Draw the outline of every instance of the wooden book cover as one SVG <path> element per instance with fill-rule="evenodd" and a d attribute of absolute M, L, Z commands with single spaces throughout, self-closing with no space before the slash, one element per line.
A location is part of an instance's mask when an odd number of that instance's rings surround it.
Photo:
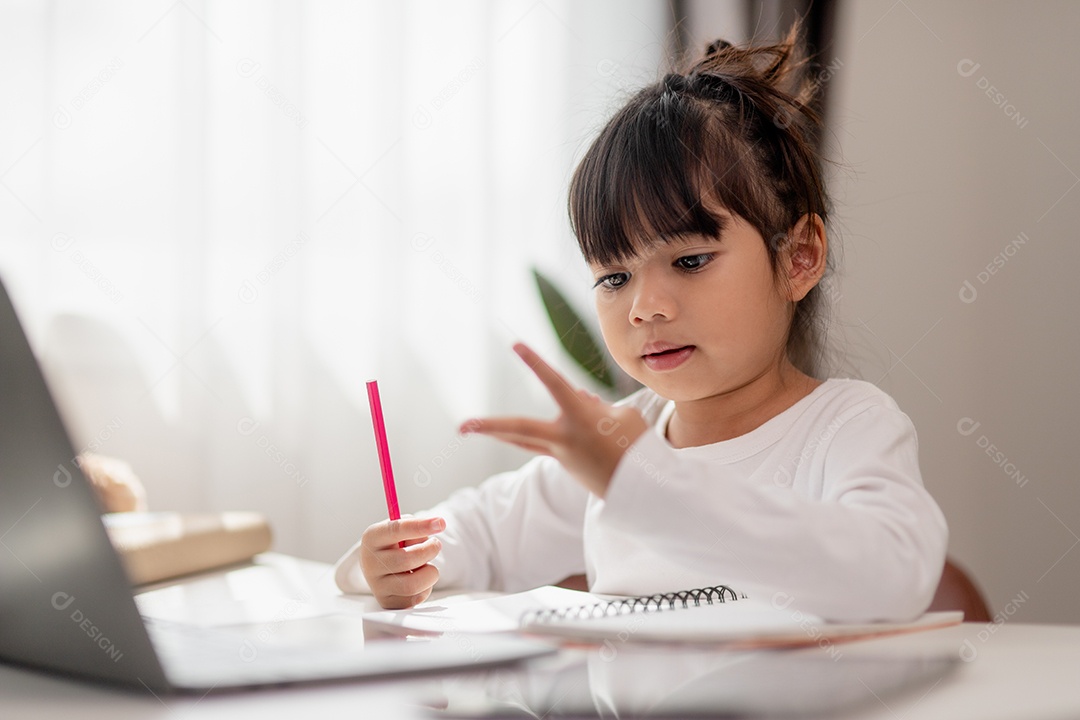
<path fill-rule="evenodd" d="M 122 562 L 133 585 L 140 585 L 245 561 L 271 547 L 272 536 L 269 524 L 263 516 L 253 512 L 189 513 L 167 512 L 123 512 L 102 515 L 108 535 L 121 557 Z"/>

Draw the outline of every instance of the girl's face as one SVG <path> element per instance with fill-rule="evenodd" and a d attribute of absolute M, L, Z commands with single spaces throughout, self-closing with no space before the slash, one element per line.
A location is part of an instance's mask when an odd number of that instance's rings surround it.
<path fill-rule="evenodd" d="M 790 302 L 781 285 L 775 279 L 761 233 L 736 215 L 722 210 L 717 213 L 724 221 L 719 239 L 698 235 L 680 236 L 669 243 L 660 241 L 621 265 L 590 265 L 596 284 L 596 302 L 602 335 L 615 360 L 628 374 L 664 398 L 680 401 L 703 399 L 737 389 L 781 367 L 791 315 Z"/>

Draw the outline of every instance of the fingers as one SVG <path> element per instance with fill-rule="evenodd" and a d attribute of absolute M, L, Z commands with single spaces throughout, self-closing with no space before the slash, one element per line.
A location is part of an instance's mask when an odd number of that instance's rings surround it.
<path fill-rule="evenodd" d="M 560 374 L 530 348 L 523 343 L 516 343 L 513 347 L 514 351 L 526 362 L 547 388 L 557 403 L 565 410 L 578 401 L 579 396 L 575 388 Z"/>
<path fill-rule="evenodd" d="M 590 402 L 597 403 L 601 402 L 599 396 L 580 387 L 577 391 L 578 397 L 582 400 Z"/>
<path fill-rule="evenodd" d="M 388 520 L 369 526 L 362 536 L 360 559 L 361 569 L 376 598 L 383 607 L 409 607 L 426 599 L 438 578 L 438 569 L 429 564 L 441 551 L 442 543 L 437 537 L 429 537 L 428 533 L 438 533 L 445 529 L 445 521 L 441 518 L 405 518 L 398 520 Z M 400 547 L 398 543 L 406 543 L 405 547 Z"/>
<path fill-rule="evenodd" d="M 503 435 L 518 437 L 537 444 L 544 444 L 558 441 L 558 430 L 552 422 L 528 418 L 514 418 L 493 418 L 471 419 L 461 425 L 460 430 L 463 434 L 474 433 L 479 433 L 498 436 Z"/>
<path fill-rule="evenodd" d="M 553 450 L 550 446 L 536 442 L 533 438 L 506 433 L 487 433 L 492 437 L 501 441 L 515 445 L 527 451 L 543 455 L 553 455 Z"/>
<path fill-rule="evenodd" d="M 415 518 L 409 517 L 396 520 L 387 520 L 372 525 L 366 529 L 362 537 L 364 547 L 376 550 L 380 550 L 397 546 L 401 542 L 407 542 L 418 539 L 422 540 L 445 529 L 445 521 L 441 518 Z"/>
<path fill-rule="evenodd" d="M 515 445 L 528 451 L 540 454 L 552 454 L 552 448 L 558 441 L 558 429 L 553 423 L 525 418 L 491 418 L 489 419 L 471 419 L 460 425 L 459 432 L 463 435 L 474 433 L 484 434 Z"/>
<path fill-rule="evenodd" d="M 396 546 L 379 550 L 372 551 L 365 567 L 364 558 L 362 554 L 362 568 L 369 580 L 376 579 L 389 575 L 407 573 L 421 567 L 437 557 L 442 548 L 442 543 L 438 538 L 430 537 L 424 540 L 416 542 L 403 548 Z"/>
<path fill-rule="evenodd" d="M 577 433 L 573 428 L 583 422 L 590 423 L 588 412 L 603 403 L 598 396 L 584 389 L 576 388 L 525 344 L 517 342 L 513 347 L 515 351 L 530 367 L 547 388 L 562 410 L 564 416 L 555 422 L 524 418 L 508 418 L 468 419 L 459 426 L 459 434 L 482 433 L 534 453 L 557 456 L 556 450 L 566 447 L 568 440 L 568 432 Z"/>
<path fill-rule="evenodd" d="M 373 588 L 376 598 L 382 607 L 389 609 L 401 609 L 411 607 L 427 599 L 439 577 L 438 569 L 432 565 L 426 565 L 414 572 L 401 575 L 390 576 L 385 583 L 381 584 L 378 589 Z"/>

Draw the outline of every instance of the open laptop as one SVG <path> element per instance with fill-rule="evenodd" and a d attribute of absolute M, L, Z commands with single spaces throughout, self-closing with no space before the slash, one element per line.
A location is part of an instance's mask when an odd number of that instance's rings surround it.
<path fill-rule="evenodd" d="M 0 281 L 0 661 L 162 692 L 251 687 L 492 666 L 552 653 L 552 646 L 513 637 L 470 637 L 467 643 L 452 638 L 421 642 L 364 641 L 360 617 L 340 614 L 300 620 L 292 637 L 300 636 L 302 642 L 251 654 L 244 627 L 210 628 L 144 621 L 137 608 L 131 586 L 102 523 L 96 497 L 74 461 L 75 453 L 5 287 Z"/>

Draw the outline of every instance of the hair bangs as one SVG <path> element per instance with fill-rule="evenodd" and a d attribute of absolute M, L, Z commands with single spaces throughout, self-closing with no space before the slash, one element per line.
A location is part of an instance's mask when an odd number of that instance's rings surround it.
<path fill-rule="evenodd" d="M 607 265 L 638 255 L 648 246 L 690 234 L 718 237 L 723 222 L 704 207 L 703 196 L 712 195 L 711 173 L 707 170 L 708 120 L 689 100 L 660 88 L 650 88 L 639 94 L 608 123 L 577 168 L 570 186 L 570 219 L 586 262 Z"/>
<path fill-rule="evenodd" d="M 820 165 L 826 161 L 817 140 L 823 124 L 813 106 L 823 74 L 812 76 L 800 37 L 800 24 L 795 22 L 785 38 L 775 44 L 736 46 L 722 40 L 711 43 L 701 57 L 639 91 L 611 118 L 578 165 L 571 180 L 568 200 L 570 221 L 586 262 L 609 266 L 639 255 L 649 248 L 691 234 L 720 240 L 729 213 L 760 232 L 774 273 L 779 269 L 792 240 L 791 231 L 802 217 L 812 215 L 825 223 L 830 203 Z M 786 347 L 791 363 L 808 374 L 817 377 L 826 344 L 827 302 L 820 284 L 816 284 L 794 306 Z M 832 269 L 832 253 L 826 251 L 826 272 Z"/>

